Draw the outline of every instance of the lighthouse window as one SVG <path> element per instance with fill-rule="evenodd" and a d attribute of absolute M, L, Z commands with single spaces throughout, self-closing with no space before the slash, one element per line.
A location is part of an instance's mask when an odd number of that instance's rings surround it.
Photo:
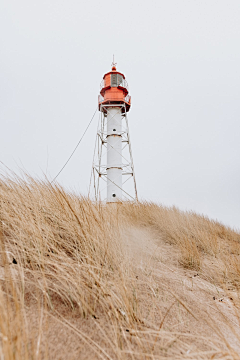
<path fill-rule="evenodd" d="M 114 193 L 113 192 L 112 197 L 116 197 L 116 194 Z"/>
<path fill-rule="evenodd" d="M 123 76 L 119 74 L 111 74 L 111 86 L 113 87 L 117 87 L 122 84 L 123 80 Z"/>
<path fill-rule="evenodd" d="M 123 80 L 123 76 L 118 74 L 118 86 L 122 84 Z"/>

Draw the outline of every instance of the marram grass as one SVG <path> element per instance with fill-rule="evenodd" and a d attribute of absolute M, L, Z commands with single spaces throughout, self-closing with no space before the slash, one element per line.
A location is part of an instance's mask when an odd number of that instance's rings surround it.
<path fill-rule="evenodd" d="M 0 218 L 1 222 L 0 237 L 0 359 L 164 359 L 239 359 L 238 344 L 240 340 L 239 324 L 240 248 L 240 237 L 239 233 L 203 216 L 146 202 L 121 204 L 112 206 L 94 202 L 89 199 L 66 191 L 59 185 L 52 185 L 47 181 L 38 181 L 32 178 L 3 177 L 0 183 Z M 203 298 L 212 286 L 231 298 L 231 314 L 224 309 L 218 309 L 218 315 L 211 313 L 192 298 L 191 284 L 184 284 L 184 275 L 201 277 L 204 287 Z M 138 241 L 153 247 L 152 238 L 159 249 L 149 255 L 139 252 Z M 176 262 L 171 265 L 172 251 Z M 135 246 L 130 245 L 133 237 Z"/>

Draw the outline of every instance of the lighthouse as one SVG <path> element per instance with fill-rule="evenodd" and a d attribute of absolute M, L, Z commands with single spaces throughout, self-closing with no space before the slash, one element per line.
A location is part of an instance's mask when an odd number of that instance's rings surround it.
<path fill-rule="evenodd" d="M 123 202 L 124 200 L 137 201 L 137 192 L 129 130 L 128 119 L 127 115 L 131 107 L 131 99 L 127 82 L 124 74 L 118 71 L 113 61 L 111 70 L 104 75 L 100 87 L 100 93 L 98 97 L 98 107 L 100 114 L 93 161 L 90 188 L 93 184 L 95 200 L 106 200 L 107 203 Z M 130 187 L 126 188 L 124 185 L 132 179 L 132 191 Z"/>

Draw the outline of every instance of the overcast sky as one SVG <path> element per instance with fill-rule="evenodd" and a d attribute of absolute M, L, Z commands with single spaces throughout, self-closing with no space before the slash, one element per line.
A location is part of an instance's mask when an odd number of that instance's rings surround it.
<path fill-rule="evenodd" d="M 240 0 L 160 0 L 138 1 L 90 0 L 86 1 L 66 0 L 0 0 L 0 119 L 1 123 L 0 160 L 14 171 L 24 167 L 33 176 L 43 177 L 43 172 L 53 179 L 67 159 L 84 131 L 97 106 L 97 98 L 102 77 L 110 68 L 114 52 L 118 70 L 124 73 L 129 84 L 132 101 L 132 107 L 129 113 L 129 122 L 138 191 L 140 198 L 202 213 L 236 228 L 240 228 L 240 44 Z M 58 179 L 60 183 L 83 194 L 87 194 L 90 176 L 98 116 L 96 116 L 79 148 Z"/>

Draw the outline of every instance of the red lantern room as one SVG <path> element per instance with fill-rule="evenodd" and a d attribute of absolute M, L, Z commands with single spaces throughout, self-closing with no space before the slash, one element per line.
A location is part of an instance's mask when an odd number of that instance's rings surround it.
<path fill-rule="evenodd" d="M 98 98 L 99 108 L 100 111 L 100 106 L 106 104 L 110 105 L 112 104 L 116 105 L 117 104 L 121 104 L 126 103 L 126 111 L 128 112 L 130 108 L 131 104 L 131 96 L 128 95 L 128 85 L 124 75 L 116 70 L 116 67 L 113 63 L 112 70 L 104 75 L 102 81 L 100 85 L 100 94 Z"/>

